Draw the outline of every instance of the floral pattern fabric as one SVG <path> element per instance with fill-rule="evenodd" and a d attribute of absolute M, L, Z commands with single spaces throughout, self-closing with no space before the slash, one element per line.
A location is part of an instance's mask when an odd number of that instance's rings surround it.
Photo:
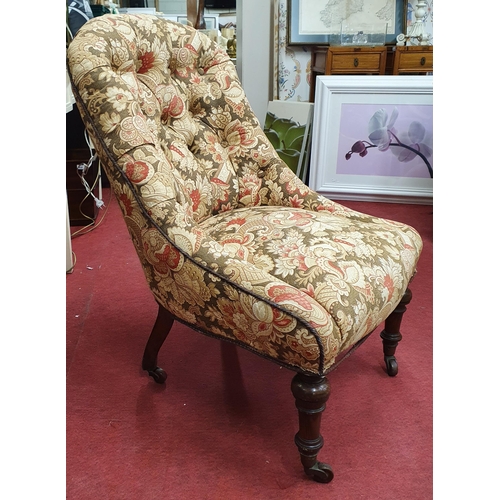
<path fill-rule="evenodd" d="M 336 357 L 374 330 L 396 307 L 414 273 L 423 242 L 410 226 L 353 211 L 310 190 L 280 159 L 263 132 L 248 103 L 234 67 L 225 51 L 194 29 L 151 15 L 111 15 L 94 18 L 82 27 L 68 49 L 68 65 L 79 110 L 109 178 L 154 297 L 179 320 L 208 335 L 228 340 L 298 372 L 323 375 L 333 368 Z"/>

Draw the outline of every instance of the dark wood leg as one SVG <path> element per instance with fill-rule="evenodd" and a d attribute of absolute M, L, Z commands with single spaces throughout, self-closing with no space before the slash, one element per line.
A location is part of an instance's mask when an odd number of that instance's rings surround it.
<path fill-rule="evenodd" d="M 406 307 L 412 299 L 412 294 L 410 289 L 407 289 L 396 309 L 390 314 L 385 323 L 385 328 L 380 335 L 383 341 L 384 360 L 386 364 L 387 372 L 390 376 L 395 376 L 398 372 L 398 365 L 395 356 L 395 352 L 399 342 L 402 338 L 400 331 L 400 327 L 403 315 L 407 308 Z"/>
<path fill-rule="evenodd" d="M 158 383 L 162 384 L 166 381 L 167 375 L 163 369 L 157 366 L 157 361 L 158 353 L 172 327 L 174 320 L 173 315 L 167 310 L 163 306 L 159 305 L 158 315 L 144 351 L 142 362 L 142 368 L 147 371 L 152 378 Z"/>
<path fill-rule="evenodd" d="M 334 475 L 331 467 L 327 464 L 317 461 L 317 456 L 320 450 L 323 446 L 323 439 L 320 433 L 321 416 L 324 409 L 330 393 L 330 386 L 326 377 L 316 376 L 308 376 L 298 373 L 293 378 L 291 386 L 292 392 L 296 400 L 296 404 L 299 414 L 299 431 L 295 437 L 295 444 L 297 445 L 301 458 L 302 464 L 307 475 L 318 482 L 327 483 L 331 481 Z"/>

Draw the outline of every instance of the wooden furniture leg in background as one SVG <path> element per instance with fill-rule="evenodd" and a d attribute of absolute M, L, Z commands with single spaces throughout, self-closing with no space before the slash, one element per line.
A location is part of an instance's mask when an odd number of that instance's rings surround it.
<path fill-rule="evenodd" d="M 142 368 L 147 371 L 152 378 L 158 383 L 162 384 L 166 381 L 167 375 L 163 369 L 157 366 L 157 359 L 159 351 L 170 331 L 174 321 L 174 316 L 167 310 L 163 306 L 159 305 L 158 315 L 144 351 L 142 362 Z"/>
<path fill-rule="evenodd" d="M 403 315 L 407 308 L 406 307 L 412 299 L 412 294 L 410 289 L 407 289 L 396 309 L 390 314 L 385 323 L 385 328 L 380 335 L 383 341 L 384 358 L 386 365 L 388 375 L 393 376 L 397 375 L 398 371 L 398 365 L 395 356 L 395 352 L 398 345 L 402 338 L 400 331 L 400 327 Z"/>

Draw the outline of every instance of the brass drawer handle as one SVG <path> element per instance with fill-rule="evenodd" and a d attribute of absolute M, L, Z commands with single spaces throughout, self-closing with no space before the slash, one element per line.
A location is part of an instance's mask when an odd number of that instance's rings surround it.
<path fill-rule="evenodd" d="M 358 59 L 359 58 L 354 58 L 354 67 L 358 67 L 359 62 Z"/>
<path fill-rule="evenodd" d="M 426 58 L 424 57 L 422 57 L 420 61 L 421 66 L 424 66 L 426 62 Z"/>

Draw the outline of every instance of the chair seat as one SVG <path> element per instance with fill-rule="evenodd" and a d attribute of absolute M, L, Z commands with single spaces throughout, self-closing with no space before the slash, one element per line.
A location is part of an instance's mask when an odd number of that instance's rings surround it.
<path fill-rule="evenodd" d="M 200 223 L 199 227 L 207 237 L 221 245 L 220 251 L 227 260 L 226 272 L 231 280 L 231 272 L 241 272 L 243 261 L 249 288 L 263 296 L 275 298 L 318 333 L 316 337 L 294 325 L 290 318 L 280 318 L 275 308 L 263 301 L 249 302 L 247 309 L 243 298 L 238 307 L 223 300 L 213 304 L 213 309 L 222 335 L 234 338 L 239 342 L 288 366 L 306 366 L 313 372 L 330 370 L 334 364 L 336 357 L 368 334 L 392 312 L 400 300 L 411 278 L 421 246 L 420 237 L 412 228 L 403 224 L 359 214 L 359 218 L 287 207 L 257 206 L 233 210 L 213 216 Z M 270 277 L 259 291 L 262 272 L 267 273 Z M 253 279 L 252 269 L 260 271 L 257 278 Z M 323 358 L 321 370 L 319 366 L 320 351 Z"/>

